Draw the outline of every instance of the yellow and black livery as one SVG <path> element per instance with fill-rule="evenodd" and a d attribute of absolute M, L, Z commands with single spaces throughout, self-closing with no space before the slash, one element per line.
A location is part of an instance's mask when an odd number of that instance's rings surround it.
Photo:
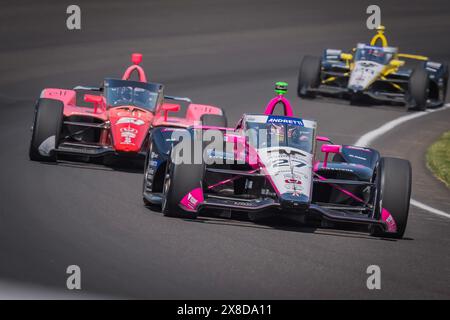
<path fill-rule="evenodd" d="M 445 103 L 448 79 L 448 66 L 443 63 L 430 61 L 427 57 L 418 55 L 399 53 L 398 48 L 389 46 L 385 33 L 385 26 L 379 26 L 369 44 L 359 43 L 356 47 L 347 52 L 337 49 L 325 49 L 322 57 L 305 56 L 302 61 L 299 72 L 298 85 L 298 96 L 304 98 L 313 98 L 320 94 L 348 98 L 352 101 L 358 101 L 363 98 L 370 98 L 376 101 L 385 102 L 395 102 L 404 103 L 407 109 L 424 110 L 428 107 L 436 107 Z"/>

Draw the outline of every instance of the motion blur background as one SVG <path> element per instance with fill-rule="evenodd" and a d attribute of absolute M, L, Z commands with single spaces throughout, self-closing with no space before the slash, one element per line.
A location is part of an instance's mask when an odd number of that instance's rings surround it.
<path fill-rule="evenodd" d="M 351 107 L 348 102 L 323 99 L 312 101 L 299 100 L 294 91 L 301 57 L 306 54 L 320 55 L 324 48 L 351 49 L 358 42 L 368 42 L 373 32 L 366 28 L 366 9 L 371 1 L 275 1 L 271 0 L 183 1 L 76 1 L 81 9 L 81 30 L 70 31 L 66 27 L 66 9 L 72 1 L 2 1 L 0 20 L 0 279 L 12 285 L 0 286 L 3 296 L 14 293 L 11 286 L 19 284 L 23 294 L 39 298 L 42 287 L 51 292 L 50 296 L 66 297 L 66 267 L 72 264 L 80 265 L 82 272 L 82 290 L 67 297 L 105 296 L 149 298 L 425 298 L 450 298 L 449 220 L 412 207 L 405 240 L 393 241 L 372 238 L 362 233 L 309 228 L 293 224 L 258 225 L 245 221 L 224 220 L 207 217 L 192 221 L 166 218 L 143 207 L 141 194 L 142 172 L 112 171 L 103 167 L 61 164 L 51 165 L 29 162 L 27 154 L 34 103 L 43 87 L 70 88 L 78 84 L 99 85 L 104 77 L 120 77 L 133 51 L 143 53 L 143 65 L 150 80 L 165 84 L 167 94 L 191 97 L 196 102 L 217 105 L 226 109 L 230 124 L 235 123 L 243 112 L 261 112 L 272 95 L 274 82 L 283 80 L 290 83 L 289 95 L 298 116 L 319 120 L 319 134 L 329 136 L 338 143 L 354 143 L 362 134 L 406 113 L 402 107 L 385 106 Z M 402 52 L 422 54 L 442 62 L 450 62 L 450 3 L 446 1 L 378 1 L 389 44 L 400 47 Z M 413 198 L 450 213 L 450 192 L 434 179 L 424 165 L 423 154 L 427 146 L 449 127 L 450 113 L 448 109 L 416 120 L 377 140 L 376 145 L 384 154 L 405 157 L 412 161 L 414 173 Z M 374 263 L 382 269 L 382 290 L 369 291 L 366 286 L 366 268 Z"/>

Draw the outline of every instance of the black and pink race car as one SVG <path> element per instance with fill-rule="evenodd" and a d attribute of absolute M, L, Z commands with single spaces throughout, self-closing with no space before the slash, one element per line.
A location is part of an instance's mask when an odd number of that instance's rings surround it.
<path fill-rule="evenodd" d="M 271 100 L 263 114 L 244 114 L 235 128 L 197 126 L 186 129 L 161 128 L 152 132 L 150 150 L 147 157 L 143 189 L 144 204 L 161 204 L 163 214 L 168 216 L 194 219 L 205 210 L 231 216 L 231 212 L 247 214 L 252 220 L 269 216 L 295 215 L 305 222 L 331 222 L 338 226 L 347 223 L 365 226 L 372 235 L 401 238 L 405 232 L 408 216 L 411 188 L 411 167 L 409 161 L 395 158 L 381 157 L 377 150 L 357 146 L 332 144 L 329 138 L 316 136 L 317 122 L 295 117 L 289 101 L 283 96 L 287 91 L 287 83 L 276 83 L 277 96 Z M 284 115 L 274 115 L 277 106 L 283 106 Z M 214 143 L 205 143 L 204 135 L 214 136 Z M 201 151 L 192 152 L 188 149 Z"/>

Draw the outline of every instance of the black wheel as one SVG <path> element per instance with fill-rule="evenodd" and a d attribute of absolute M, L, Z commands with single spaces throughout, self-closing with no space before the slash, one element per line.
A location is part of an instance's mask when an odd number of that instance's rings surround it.
<path fill-rule="evenodd" d="M 383 209 L 388 211 L 394 219 L 397 228 L 396 232 L 383 232 L 377 228 L 372 228 L 372 235 L 398 238 L 402 238 L 406 228 L 408 217 L 410 201 L 412 177 L 410 161 L 401 159 L 384 157 L 380 159 L 377 169 L 377 187 L 378 189 L 376 201 L 376 214 L 375 218 L 381 219 Z"/>
<path fill-rule="evenodd" d="M 202 125 L 206 126 L 221 127 L 227 127 L 227 119 L 225 115 L 226 114 L 221 115 L 209 114 L 205 114 L 201 116 Z"/>
<path fill-rule="evenodd" d="M 58 144 L 63 120 L 63 112 L 64 106 L 62 102 L 57 100 L 42 98 L 40 98 L 36 105 L 32 134 L 29 150 L 29 158 L 34 161 L 56 162 L 56 154 L 54 151 Z"/>
<path fill-rule="evenodd" d="M 446 100 L 448 86 L 449 70 L 448 64 L 444 64 L 443 80 L 442 97 L 442 104 L 445 104 Z"/>
<path fill-rule="evenodd" d="M 321 63 L 321 59 L 319 57 L 309 56 L 305 56 L 302 61 L 299 72 L 297 92 L 299 97 L 306 98 L 315 98 L 316 94 L 308 89 L 312 88 L 317 88 L 320 84 Z"/>
<path fill-rule="evenodd" d="M 204 164 L 195 164 L 193 161 L 193 154 L 191 164 L 187 163 L 180 163 L 179 150 L 183 144 L 181 143 L 173 147 L 164 178 L 162 211 L 165 216 L 186 218 L 193 219 L 197 218 L 197 212 L 189 211 L 182 209 L 180 205 L 181 200 L 192 191 L 198 188 L 201 188 L 201 180 L 203 176 Z M 194 197 L 193 196 L 192 201 L 195 202 L 199 200 Z"/>
<path fill-rule="evenodd" d="M 149 158 L 151 154 L 152 150 L 152 146 L 151 144 L 148 152 L 146 156 L 144 167 L 143 187 L 143 194 L 144 194 L 149 191 L 146 189 L 149 187 L 148 184 L 148 176 Z M 145 196 L 143 196 L 143 202 L 145 206 L 152 206 L 152 203 L 145 198 Z"/>
<path fill-rule="evenodd" d="M 429 79 L 428 74 L 424 68 L 420 67 L 414 70 L 409 80 L 409 90 L 408 94 L 409 94 L 407 105 L 407 109 L 415 109 L 423 111 L 426 110 L 426 104 L 428 95 L 429 85 Z"/>

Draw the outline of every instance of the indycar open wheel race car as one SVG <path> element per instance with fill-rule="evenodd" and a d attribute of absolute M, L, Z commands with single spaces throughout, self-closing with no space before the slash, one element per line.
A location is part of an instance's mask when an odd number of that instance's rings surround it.
<path fill-rule="evenodd" d="M 47 88 L 43 90 L 36 104 L 29 153 L 30 160 L 54 162 L 61 156 L 78 157 L 88 159 L 109 156 L 116 156 L 145 159 L 149 145 L 149 132 L 153 129 L 159 127 L 185 128 L 197 124 L 226 126 L 227 122 L 223 110 L 215 106 L 195 104 L 191 102 L 189 98 L 182 98 L 164 95 L 164 88 L 162 84 L 148 82 L 143 68 L 139 65 L 143 55 L 136 53 L 131 55 L 133 64 L 125 72 L 122 79 L 114 79 L 106 78 L 101 88 L 78 86 L 73 89 L 63 89 Z M 186 114 L 182 117 L 169 116 L 169 112 L 179 112 L 181 108 L 180 101 L 188 104 Z M 77 95 L 87 92 L 96 94 L 83 94 L 86 105 L 77 104 Z M 138 82 L 129 79 L 135 72 L 138 76 Z M 168 104 L 167 100 L 176 101 Z"/>
<path fill-rule="evenodd" d="M 368 97 L 376 101 L 385 102 L 404 103 L 407 109 L 424 110 L 428 107 L 436 107 L 445 103 L 448 79 L 448 66 L 443 63 L 429 61 L 427 57 L 415 55 L 399 53 L 397 48 L 388 46 L 387 40 L 384 34 L 384 27 L 380 26 L 377 33 L 372 39 L 370 45 L 361 43 L 349 53 L 334 49 L 325 49 L 322 57 L 305 56 L 302 61 L 299 72 L 298 83 L 298 96 L 304 98 L 313 98 L 320 94 L 348 98 L 354 103 L 364 97 Z M 405 64 L 407 59 L 409 66 Z"/>
<path fill-rule="evenodd" d="M 244 114 L 235 128 L 228 128 L 200 126 L 186 129 L 188 139 L 177 143 L 169 150 L 156 147 L 149 152 L 144 181 L 144 203 L 160 201 L 163 214 L 167 216 L 195 219 L 203 211 L 218 212 L 234 212 L 247 214 L 252 220 L 268 216 L 295 215 L 307 221 L 323 221 L 364 225 L 372 235 L 401 238 L 405 232 L 408 216 L 411 188 L 411 166 L 407 160 L 383 157 L 374 149 L 348 145 L 334 145 L 328 138 L 316 136 L 317 122 L 294 117 L 290 102 L 283 96 L 287 89 L 287 83 L 277 83 L 276 91 L 278 95 L 270 101 L 263 114 Z M 220 144 L 207 144 L 197 137 L 213 129 L 223 137 Z M 203 154 L 202 160 L 195 159 L 196 151 L 186 156 L 184 147 L 195 148 L 199 140 Z M 280 105 L 284 108 L 284 116 L 273 115 L 275 108 Z M 159 139 L 164 139 L 164 132 L 154 131 L 156 146 Z M 324 159 L 318 161 L 318 143 Z"/>

